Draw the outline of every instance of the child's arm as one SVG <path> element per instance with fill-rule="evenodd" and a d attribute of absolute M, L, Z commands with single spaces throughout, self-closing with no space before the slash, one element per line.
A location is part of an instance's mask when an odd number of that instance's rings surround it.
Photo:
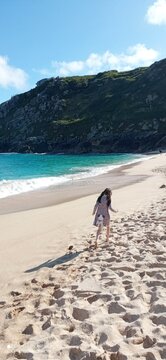
<path fill-rule="evenodd" d="M 99 205 L 97 201 L 96 203 L 93 210 L 92 215 L 96 215 L 95 214 L 98 208 L 98 204 Z"/>
<path fill-rule="evenodd" d="M 111 204 L 110 202 L 109 208 L 111 211 L 116 213 L 118 211 L 114 209 L 113 209 Z"/>

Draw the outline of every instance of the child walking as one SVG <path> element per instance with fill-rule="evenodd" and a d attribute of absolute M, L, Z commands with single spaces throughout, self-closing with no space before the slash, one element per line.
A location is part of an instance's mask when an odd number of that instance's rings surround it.
<path fill-rule="evenodd" d="M 100 194 L 100 195 L 98 198 L 94 207 L 93 214 L 95 216 L 93 224 L 94 225 L 98 227 L 96 235 L 95 248 L 97 248 L 97 241 L 100 234 L 103 226 L 107 227 L 106 228 L 106 241 L 110 240 L 109 239 L 110 229 L 110 217 L 109 210 L 113 211 L 114 212 L 118 212 L 112 208 L 111 203 L 111 197 L 112 193 L 111 189 L 107 188 Z"/>

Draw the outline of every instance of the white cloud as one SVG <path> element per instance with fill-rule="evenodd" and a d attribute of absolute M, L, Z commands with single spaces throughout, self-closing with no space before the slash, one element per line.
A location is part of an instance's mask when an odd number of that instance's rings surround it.
<path fill-rule="evenodd" d="M 152 24 L 159 25 L 166 24 L 166 0 L 156 0 L 148 9 L 146 15 L 146 20 L 149 21 L 147 22 Z"/>
<path fill-rule="evenodd" d="M 156 50 L 147 47 L 143 44 L 137 44 L 127 49 L 126 53 L 114 54 L 107 50 L 104 54 L 91 53 L 85 61 L 81 60 L 68 62 L 62 61 L 63 62 L 54 61 L 53 60 L 51 64 L 52 68 L 48 70 L 50 76 L 67 76 L 87 74 L 94 74 L 100 72 L 109 70 L 114 69 L 122 71 L 133 69 L 137 67 L 144 66 L 148 66 L 154 62 L 158 58 L 159 54 Z M 40 73 L 43 74 L 42 68 Z"/>
<path fill-rule="evenodd" d="M 146 66 L 150 65 L 153 61 L 155 61 L 158 56 L 158 52 L 155 50 L 151 48 L 147 48 L 144 44 L 138 44 L 134 46 L 129 48 L 128 51 L 129 54 L 127 55 L 122 55 L 121 60 L 122 63 L 126 63 L 126 65 L 134 67 L 137 66 Z"/>
<path fill-rule="evenodd" d="M 84 67 L 84 62 L 82 61 L 75 61 L 67 62 L 63 61 L 63 62 L 52 61 L 52 66 L 60 73 L 58 74 L 62 76 L 66 76 L 70 73 L 76 73 L 82 71 Z"/>
<path fill-rule="evenodd" d="M 5 88 L 12 87 L 17 89 L 18 90 L 22 90 L 26 88 L 27 84 L 27 75 L 22 69 L 13 67 L 12 66 L 8 64 L 8 58 L 3 56 L 0 56 L 0 86 L 4 87 Z"/>

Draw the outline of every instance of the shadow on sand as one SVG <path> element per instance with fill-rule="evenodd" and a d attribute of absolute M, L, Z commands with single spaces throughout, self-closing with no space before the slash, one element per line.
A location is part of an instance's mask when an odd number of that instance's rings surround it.
<path fill-rule="evenodd" d="M 77 257 L 78 256 L 85 251 L 83 249 L 82 251 L 71 253 L 67 253 L 64 255 L 56 259 L 50 259 L 43 263 L 37 266 L 32 268 L 25 271 L 25 273 L 30 273 L 38 270 L 45 267 L 50 268 L 52 268 L 56 266 L 56 265 L 60 265 L 70 261 Z"/>

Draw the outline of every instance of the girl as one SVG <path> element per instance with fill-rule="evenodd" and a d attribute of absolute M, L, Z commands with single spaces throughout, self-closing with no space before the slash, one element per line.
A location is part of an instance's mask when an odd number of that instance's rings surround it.
<path fill-rule="evenodd" d="M 106 241 L 110 240 L 109 239 L 110 229 L 110 217 L 109 210 L 113 211 L 114 212 L 118 212 L 112 208 L 111 203 L 111 197 L 112 193 L 111 189 L 107 188 L 100 194 L 100 195 L 98 198 L 96 203 L 94 207 L 93 214 L 95 217 L 93 225 L 97 226 L 98 227 L 96 237 L 95 248 L 97 248 L 97 241 L 100 234 L 103 226 L 106 226 Z"/>

